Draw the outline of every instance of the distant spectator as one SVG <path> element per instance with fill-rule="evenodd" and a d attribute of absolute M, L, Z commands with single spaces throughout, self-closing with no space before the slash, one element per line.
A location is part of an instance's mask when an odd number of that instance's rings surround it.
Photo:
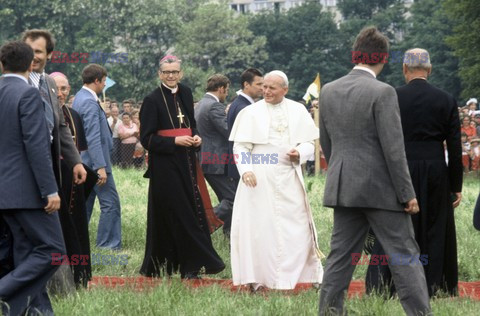
<path fill-rule="evenodd" d="M 131 114 L 127 113 L 122 113 L 122 122 L 118 128 L 118 135 L 121 140 L 120 151 L 120 166 L 124 168 L 133 166 L 133 156 L 135 149 L 135 145 L 138 139 L 137 138 L 139 135 L 139 130 L 136 124 L 132 122 L 132 118 Z"/>
<path fill-rule="evenodd" d="M 143 164 L 145 151 L 142 145 L 141 144 L 139 137 L 137 137 L 137 143 L 136 143 L 134 152 L 133 157 L 133 165 L 137 168 L 141 168 Z M 132 119 L 133 123 L 137 125 L 139 131 L 140 129 L 139 111 L 135 109 L 132 113 Z"/>
<path fill-rule="evenodd" d="M 113 147 L 111 155 L 111 160 L 113 165 L 118 165 L 120 160 L 120 152 L 119 154 L 120 149 L 120 145 L 121 141 L 118 135 L 118 127 L 121 122 L 118 118 L 119 114 L 119 110 L 117 106 L 113 105 L 112 107 L 111 105 L 110 116 L 107 120 L 109 125 L 112 132 Z"/>
<path fill-rule="evenodd" d="M 470 169 L 470 143 L 466 134 L 462 132 L 461 136 L 462 148 L 462 161 L 463 169 L 465 173 L 468 173 Z"/>
<path fill-rule="evenodd" d="M 474 116 L 478 114 L 480 114 L 480 110 L 478 110 L 478 106 L 477 108 L 478 102 L 476 98 L 472 98 L 467 101 L 466 106 L 468 109 L 468 115 L 470 116 Z"/>
<path fill-rule="evenodd" d="M 130 114 L 132 110 L 132 103 L 130 99 L 126 99 L 128 100 L 124 100 L 122 104 L 122 114 L 124 113 L 128 113 Z"/>
<path fill-rule="evenodd" d="M 476 128 L 470 125 L 471 119 L 469 116 L 465 116 L 462 120 L 461 132 L 466 134 L 468 138 L 468 140 L 470 140 L 474 137 L 476 136 Z"/>

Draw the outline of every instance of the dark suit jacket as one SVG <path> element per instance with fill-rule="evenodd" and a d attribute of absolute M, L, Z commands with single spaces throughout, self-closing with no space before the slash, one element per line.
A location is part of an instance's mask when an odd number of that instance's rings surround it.
<path fill-rule="evenodd" d="M 230 135 L 233 126 L 238 113 L 246 107 L 251 104 L 250 101 L 243 96 L 239 95 L 235 99 L 230 106 L 227 117 L 228 133 Z M 228 176 L 235 178 L 235 179 L 239 179 L 239 174 L 236 165 L 231 162 L 228 166 Z M 228 152 L 229 156 L 233 155 L 233 146 L 234 142 L 229 141 Z"/>
<path fill-rule="evenodd" d="M 45 75 L 49 93 L 50 103 L 53 107 L 54 115 L 53 142 L 53 157 L 55 174 L 59 183 L 61 178 L 61 169 L 60 158 L 61 156 L 69 168 L 73 168 L 77 164 L 82 162 L 82 161 L 73 141 L 71 133 L 67 125 L 66 125 L 63 113 L 58 102 L 56 85 L 53 79 L 49 75 Z"/>
<path fill-rule="evenodd" d="M 39 91 L 22 80 L 14 77 L 5 77 L 0 82 L 0 134 L 2 138 L 0 142 L 0 151 L 2 155 L 0 162 L 0 210 L 13 209 L 42 209 L 46 204 L 45 196 L 59 191 L 57 186 L 52 168 L 51 147 L 49 134 L 44 115 L 43 103 Z"/>
<path fill-rule="evenodd" d="M 81 153 L 82 160 L 86 165 L 94 170 L 105 168 L 107 173 L 111 173 L 112 169 L 111 168 L 110 153 L 113 147 L 112 134 L 104 111 L 96 101 L 93 95 L 87 90 L 82 88 L 76 95 L 73 104 L 73 109 L 78 112 L 82 120 L 87 141 L 88 150 Z"/>
<path fill-rule="evenodd" d="M 426 80 L 416 79 L 407 84 L 396 89 L 398 97 L 405 142 L 407 146 L 407 155 L 409 152 L 409 143 L 416 142 L 438 142 L 442 149 L 443 149 L 443 142 L 446 141 L 448 153 L 448 168 L 450 188 L 450 192 L 461 192 L 463 179 L 462 152 L 460 124 L 457 106 L 453 97 L 447 93 L 431 85 Z M 443 151 L 444 150 L 440 150 L 440 159 L 444 159 Z"/>
<path fill-rule="evenodd" d="M 394 88 L 376 79 L 366 71 L 353 69 L 349 74 L 326 85 L 322 89 L 320 96 L 320 137 L 321 145 L 328 163 L 328 170 L 324 198 L 324 205 L 331 207 L 341 206 L 348 207 L 377 208 L 385 210 L 404 211 L 403 203 L 415 198 L 415 194 L 410 176 L 405 153 L 400 114 L 396 92 Z"/>
<path fill-rule="evenodd" d="M 200 156 L 200 161 L 204 174 L 226 174 L 226 165 L 225 163 L 228 159 L 228 134 L 227 119 L 225 111 L 226 106 L 218 101 L 211 95 L 206 94 L 194 109 L 197 128 L 202 141 Z M 218 156 L 218 160 L 214 158 Z"/>

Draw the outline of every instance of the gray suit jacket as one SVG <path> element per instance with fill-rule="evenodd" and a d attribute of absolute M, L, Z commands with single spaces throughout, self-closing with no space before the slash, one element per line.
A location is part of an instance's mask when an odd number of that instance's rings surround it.
<path fill-rule="evenodd" d="M 5 77 L 0 82 L 0 133 L 2 137 L 0 143 L 0 151 L 2 155 L 0 162 L 0 210 L 17 209 L 42 209 L 46 204 L 46 195 L 58 192 L 58 190 L 52 168 L 49 131 L 46 124 L 43 104 L 39 91 L 22 80 L 14 77 Z"/>
<path fill-rule="evenodd" d="M 328 168 L 324 199 L 324 205 L 330 207 L 342 206 L 384 209 L 388 210 L 403 211 L 403 204 L 416 196 L 411 181 L 406 158 L 397 96 L 394 88 L 377 80 L 370 74 L 365 71 L 353 69 L 349 74 L 326 85 L 322 89 L 320 96 L 320 139 L 322 148 L 328 163 Z"/>
<path fill-rule="evenodd" d="M 199 134 L 202 139 L 200 158 L 202 169 L 205 174 L 226 174 L 226 167 L 228 160 L 228 134 L 227 117 L 225 111 L 226 106 L 218 101 L 210 95 L 206 94 L 200 101 L 195 108 L 195 118 Z"/>

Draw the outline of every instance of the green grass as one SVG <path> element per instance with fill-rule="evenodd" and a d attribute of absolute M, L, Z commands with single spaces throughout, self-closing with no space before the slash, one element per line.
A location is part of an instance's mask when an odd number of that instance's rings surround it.
<path fill-rule="evenodd" d="M 171 280 L 149 290 L 139 291 L 128 287 L 116 289 L 97 287 L 90 290 L 81 290 L 72 296 L 53 299 L 54 309 L 57 315 L 241 315 L 316 315 L 318 307 L 318 294 L 314 289 L 295 295 L 288 295 L 280 293 L 270 293 L 265 297 L 242 292 L 235 292 L 216 286 L 203 287 L 199 289 L 193 289 L 180 282 L 179 277 L 175 275 Z M 93 275 L 128 276 L 137 276 L 143 260 L 145 241 L 148 180 L 143 178 L 142 171 L 114 169 L 114 175 L 122 205 L 122 225 L 123 249 L 119 253 L 95 248 L 95 240 L 99 213 L 98 204 L 96 204 L 90 226 L 92 253 L 107 254 L 128 255 L 128 265 L 93 265 Z M 462 281 L 480 280 L 480 233 L 472 227 L 472 211 L 479 192 L 479 178 L 468 177 L 464 183 L 463 200 L 456 212 L 459 276 Z M 320 206 L 323 196 L 324 176 L 306 178 L 305 181 L 316 224 L 320 249 L 328 255 L 333 219 L 333 210 Z M 377 296 L 346 300 L 346 307 L 350 315 L 402 315 L 403 311 L 398 300 L 386 300 Z M 432 299 L 432 307 L 435 315 L 477 315 L 480 308 L 480 302 L 467 299 L 454 298 Z M 231 278 L 229 246 L 220 229 L 211 236 L 216 249 L 228 267 L 214 278 Z M 354 279 L 364 279 L 367 266 L 358 266 L 354 274 Z M 217 202 L 212 193 L 212 204 Z"/>

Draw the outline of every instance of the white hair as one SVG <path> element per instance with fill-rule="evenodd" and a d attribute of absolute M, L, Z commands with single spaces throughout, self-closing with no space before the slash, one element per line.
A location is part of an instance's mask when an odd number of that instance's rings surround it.
<path fill-rule="evenodd" d="M 413 70 L 420 69 L 427 70 L 431 69 L 431 65 L 430 58 L 428 51 L 424 49 L 418 48 L 412 48 L 414 49 L 410 49 L 405 52 L 404 59 L 403 63 L 409 68 L 407 69 Z"/>
<path fill-rule="evenodd" d="M 287 75 L 283 72 L 279 70 L 273 70 L 265 75 L 265 79 L 270 76 L 274 76 L 274 75 L 279 77 L 282 78 L 282 79 L 284 83 L 284 87 L 288 87 L 289 84 Z"/>

